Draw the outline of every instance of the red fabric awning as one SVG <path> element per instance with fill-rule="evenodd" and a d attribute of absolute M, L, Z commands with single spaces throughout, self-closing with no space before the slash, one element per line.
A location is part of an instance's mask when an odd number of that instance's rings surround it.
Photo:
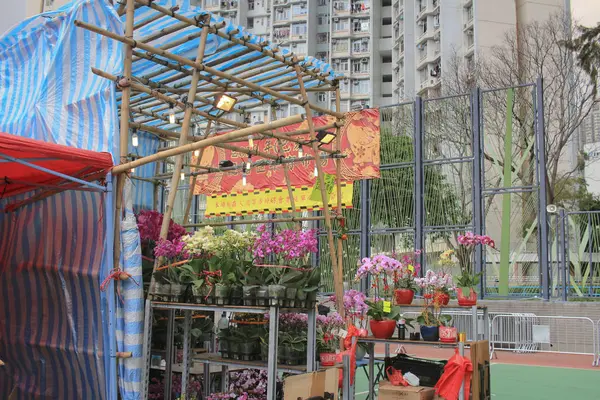
<path fill-rule="evenodd" d="M 91 182 L 105 177 L 113 165 L 112 158 L 109 153 L 84 150 L 22 137 L 0 132 L 0 153 L 4 155 L 72 177 Z M 54 190 L 61 190 L 78 188 L 82 185 L 60 177 L 7 159 L 0 155 L 0 198 L 5 198 L 39 188 L 48 188 Z"/>

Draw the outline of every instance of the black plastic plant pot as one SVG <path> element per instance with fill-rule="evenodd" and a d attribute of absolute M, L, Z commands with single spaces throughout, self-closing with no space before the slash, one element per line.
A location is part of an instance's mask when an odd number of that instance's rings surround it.
<path fill-rule="evenodd" d="M 285 291 L 285 302 L 284 306 L 293 308 L 296 304 L 296 298 L 298 289 L 296 288 L 291 288 L 287 287 Z"/>
<path fill-rule="evenodd" d="M 252 306 L 256 305 L 256 293 L 258 289 L 258 285 L 244 285 L 242 288 L 242 294 L 243 302 L 245 306 Z"/>
<path fill-rule="evenodd" d="M 269 297 L 268 286 L 264 285 L 259 287 L 256 293 L 256 301 L 258 306 L 268 306 L 269 304 Z"/>
<path fill-rule="evenodd" d="M 242 286 L 234 286 L 231 288 L 230 295 L 230 304 L 233 305 L 242 305 L 243 291 Z"/>

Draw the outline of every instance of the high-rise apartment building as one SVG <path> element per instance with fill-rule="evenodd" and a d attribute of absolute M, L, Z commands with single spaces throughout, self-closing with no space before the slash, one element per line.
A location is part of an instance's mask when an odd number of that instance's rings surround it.
<path fill-rule="evenodd" d="M 505 33 L 516 29 L 517 25 L 546 18 L 553 13 L 571 9 L 568 0 L 285 0 L 186 0 L 231 22 L 245 27 L 251 32 L 299 55 L 310 55 L 331 64 L 334 69 L 346 76 L 340 81 L 341 111 L 393 104 L 419 96 L 434 97 L 443 94 L 444 71 L 448 71 L 449 64 L 455 56 L 463 59 L 465 65 L 474 65 L 478 57 L 482 57 L 494 46 L 502 44 Z M 28 0 L 21 6 L 23 18 L 38 12 L 42 3 L 44 10 L 57 8 L 69 0 Z M 267 120 L 269 116 L 266 108 L 252 109 L 251 121 Z M 314 100 L 323 105 L 334 104 L 330 93 L 316 93 Z M 290 106 L 278 110 L 278 117 L 302 112 L 302 107 Z"/>

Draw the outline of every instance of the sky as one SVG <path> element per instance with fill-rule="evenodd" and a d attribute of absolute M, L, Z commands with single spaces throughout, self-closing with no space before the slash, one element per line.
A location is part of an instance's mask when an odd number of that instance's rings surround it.
<path fill-rule="evenodd" d="M 575 20 L 583 25 L 590 26 L 595 26 L 600 20 L 600 0 L 571 0 L 572 7 L 573 11 L 573 17 Z"/>

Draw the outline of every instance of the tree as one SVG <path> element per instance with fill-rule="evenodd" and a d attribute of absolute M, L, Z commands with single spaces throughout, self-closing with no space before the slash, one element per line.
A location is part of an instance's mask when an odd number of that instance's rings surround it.
<path fill-rule="evenodd" d="M 568 35 L 570 22 L 561 15 L 554 15 L 544 21 L 526 24 L 513 31 L 507 32 L 501 45 L 494 47 L 475 65 L 468 66 L 457 56 L 448 71 L 444 71 L 443 86 L 449 95 L 465 93 L 475 86 L 498 88 L 534 83 L 539 76 L 544 78 L 543 86 L 547 172 L 545 179 L 548 190 L 548 200 L 551 204 L 564 188 L 558 183 L 579 173 L 579 160 L 574 160 L 577 156 L 579 127 L 590 112 L 594 97 L 594 86 L 589 84 L 589 77 L 575 62 L 572 51 L 563 45 Z M 534 182 L 536 159 L 534 144 L 535 114 L 535 98 L 531 87 L 515 88 L 510 112 L 513 122 L 513 142 L 511 166 L 517 185 L 527 186 Z M 486 177 L 501 182 L 501 175 L 492 173 L 494 168 L 503 167 L 506 159 L 504 138 L 506 130 L 507 91 L 486 92 L 483 96 L 484 155 L 486 163 Z M 469 129 L 467 124 L 462 130 Z"/>
<path fill-rule="evenodd" d="M 564 42 L 567 48 L 576 52 L 579 64 L 585 72 L 589 74 L 594 90 L 596 90 L 598 85 L 598 70 L 600 67 L 600 23 L 595 27 L 578 26 L 579 36 L 571 40 L 568 40 Z"/>

